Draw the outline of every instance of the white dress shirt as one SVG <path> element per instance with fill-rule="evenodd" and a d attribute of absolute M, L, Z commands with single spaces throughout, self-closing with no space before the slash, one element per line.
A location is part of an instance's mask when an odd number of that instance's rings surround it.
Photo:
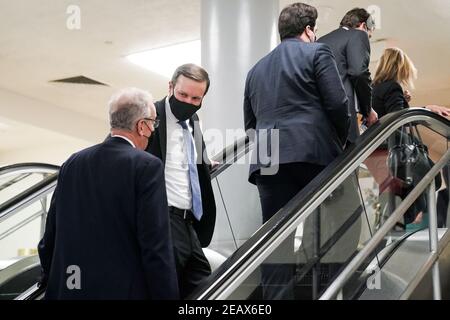
<path fill-rule="evenodd" d="M 192 197 L 191 193 L 187 157 L 187 152 L 184 140 L 183 130 L 177 119 L 172 113 L 168 99 L 166 97 L 165 106 L 166 114 L 167 132 L 166 158 L 165 167 L 165 176 L 168 205 L 176 207 L 180 209 L 191 209 L 192 205 Z M 193 129 L 190 125 L 188 120 L 186 120 L 187 126 L 192 134 Z M 195 159 L 197 155 L 194 143 Z"/>
<path fill-rule="evenodd" d="M 125 140 L 130 143 L 133 147 L 134 148 L 136 148 L 135 144 L 129 139 L 127 137 L 120 135 L 112 135 L 112 137 L 116 137 L 121 138 Z"/>

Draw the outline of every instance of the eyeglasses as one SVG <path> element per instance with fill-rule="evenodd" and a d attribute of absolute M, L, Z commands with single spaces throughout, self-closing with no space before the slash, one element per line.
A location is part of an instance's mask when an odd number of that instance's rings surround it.
<path fill-rule="evenodd" d="M 153 121 L 153 127 L 154 129 L 158 128 L 160 121 L 159 119 L 143 118 L 145 120 L 149 121 Z"/>

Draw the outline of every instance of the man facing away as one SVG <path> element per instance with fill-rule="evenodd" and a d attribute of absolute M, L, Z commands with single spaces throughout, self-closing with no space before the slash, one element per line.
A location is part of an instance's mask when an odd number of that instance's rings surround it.
<path fill-rule="evenodd" d="M 244 97 L 244 114 L 245 128 L 256 144 L 253 156 L 257 155 L 261 149 L 270 144 L 270 161 L 266 163 L 258 157 L 251 160 L 249 181 L 257 185 L 262 208 L 263 222 L 267 221 L 281 208 L 299 192 L 342 152 L 347 136 L 349 123 L 348 102 L 336 65 L 333 55 L 328 46 L 315 42 L 317 11 L 314 7 L 301 3 L 294 3 L 283 9 L 280 15 L 278 25 L 281 42 L 274 50 L 260 60 L 248 73 L 246 83 Z M 293 277 L 292 266 L 276 263 L 262 270 L 263 293 L 264 299 L 293 299 L 292 290 L 286 289 Z M 288 238 L 283 248 L 278 250 L 281 259 L 293 253 L 293 238 Z M 278 141 L 272 141 L 272 133 L 278 133 Z M 267 170 L 278 166 L 277 170 Z"/>
<path fill-rule="evenodd" d="M 161 100 L 155 103 L 157 115 L 160 120 L 160 125 L 150 139 L 147 151 L 161 159 L 165 166 L 165 178 L 175 258 L 181 298 L 186 298 L 211 272 L 211 267 L 203 252 L 202 247 L 207 247 L 211 241 L 215 225 L 216 209 L 209 172 L 210 168 L 210 163 L 206 153 L 205 146 L 199 124 L 199 119 L 196 113 L 201 107 L 202 101 L 208 90 L 210 83 L 208 74 L 202 67 L 192 64 L 185 64 L 176 69 L 169 84 L 169 95 Z"/>
<path fill-rule="evenodd" d="M 136 88 L 129 88 L 119 92 L 110 99 L 109 108 L 111 135 L 104 142 L 74 154 L 62 165 L 48 215 L 45 233 L 38 246 L 43 272 L 41 284 L 47 285 L 45 299 L 179 299 L 176 273 L 171 241 L 167 202 L 165 190 L 163 165 L 159 159 L 143 151 L 147 146 L 148 140 L 158 123 L 151 95 L 147 92 Z"/>
<path fill-rule="evenodd" d="M 348 143 L 353 144 L 359 135 L 359 131 L 356 112 L 360 112 L 369 127 L 378 120 L 378 116 L 372 108 L 372 100 L 371 75 L 369 70 L 370 56 L 370 44 L 369 39 L 374 31 L 375 27 L 375 23 L 372 17 L 365 9 L 359 8 L 355 8 L 346 13 L 342 20 L 339 28 L 320 38 L 318 42 L 326 44 L 330 47 L 335 57 L 337 65 L 349 102 L 349 109 L 351 116 L 351 123 L 348 138 Z"/>

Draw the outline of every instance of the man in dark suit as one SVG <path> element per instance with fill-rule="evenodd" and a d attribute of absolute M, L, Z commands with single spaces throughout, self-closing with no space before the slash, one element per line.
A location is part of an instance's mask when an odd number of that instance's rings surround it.
<path fill-rule="evenodd" d="M 174 249 L 181 298 L 188 296 L 203 279 L 210 275 L 211 267 L 203 252 L 202 247 L 207 247 L 211 241 L 215 225 L 216 211 L 215 201 L 210 178 L 210 164 L 206 151 L 196 112 L 200 109 L 203 98 L 207 92 L 210 84 L 208 73 L 202 68 L 193 64 L 186 64 L 177 68 L 169 84 L 169 96 L 155 103 L 160 125 L 150 139 L 147 151 L 161 159 L 165 166 L 165 177 Z"/>
<path fill-rule="evenodd" d="M 348 139 L 349 144 L 353 144 L 359 135 L 357 112 L 362 115 L 367 125 L 370 126 L 378 120 L 378 116 L 372 108 L 372 99 L 371 76 L 369 69 L 370 57 L 370 44 L 369 40 L 375 28 L 375 23 L 372 17 L 365 9 L 359 8 L 355 8 L 346 13 L 340 24 L 340 28 L 320 38 L 318 42 L 327 44 L 331 49 L 335 57 L 338 69 L 349 100 L 349 109 L 351 116 L 351 122 Z"/>
<path fill-rule="evenodd" d="M 339 75 L 333 55 L 327 45 L 315 43 L 317 11 L 314 7 L 300 3 L 295 3 L 282 10 L 279 19 L 279 30 L 281 42 L 274 50 L 264 57 L 249 71 L 246 82 L 244 97 L 244 114 L 245 128 L 250 137 L 256 144 L 250 169 L 249 182 L 257 184 L 262 208 L 263 222 L 268 220 L 342 152 L 347 136 L 349 123 L 348 100 Z M 282 265 L 279 260 L 272 269 L 263 270 L 263 293 L 265 299 L 292 299 L 291 293 L 280 294 L 283 290 L 276 287 L 284 287 L 290 282 L 293 272 L 290 265 Z M 285 255 L 292 255 L 293 247 L 293 238 L 292 242 L 285 245 L 286 250 Z M 268 147 L 267 157 L 261 156 Z"/>
<path fill-rule="evenodd" d="M 147 146 L 148 140 L 158 123 L 151 95 L 134 87 L 118 92 L 110 101 L 110 113 L 111 135 L 102 143 L 81 151 L 71 156 L 62 166 L 59 173 L 58 182 L 47 218 L 45 234 L 38 247 L 43 273 L 41 285 L 47 285 L 45 299 L 178 299 L 179 295 L 170 232 L 167 201 L 164 185 L 164 174 L 162 161 L 144 151 Z"/>

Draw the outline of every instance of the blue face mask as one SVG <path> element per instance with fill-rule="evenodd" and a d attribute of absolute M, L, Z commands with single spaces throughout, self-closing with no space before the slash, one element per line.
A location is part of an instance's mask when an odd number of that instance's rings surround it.
<path fill-rule="evenodd" d="M 171 110 L 174 115 L 178 120 L 183 121 L 190 119 L 201 107 L 201 104 L 198 106 L 180 101 L 174 97 L 176 96 L 174 95 L 173 95 L 169 98 L 169 102 Z"/>

